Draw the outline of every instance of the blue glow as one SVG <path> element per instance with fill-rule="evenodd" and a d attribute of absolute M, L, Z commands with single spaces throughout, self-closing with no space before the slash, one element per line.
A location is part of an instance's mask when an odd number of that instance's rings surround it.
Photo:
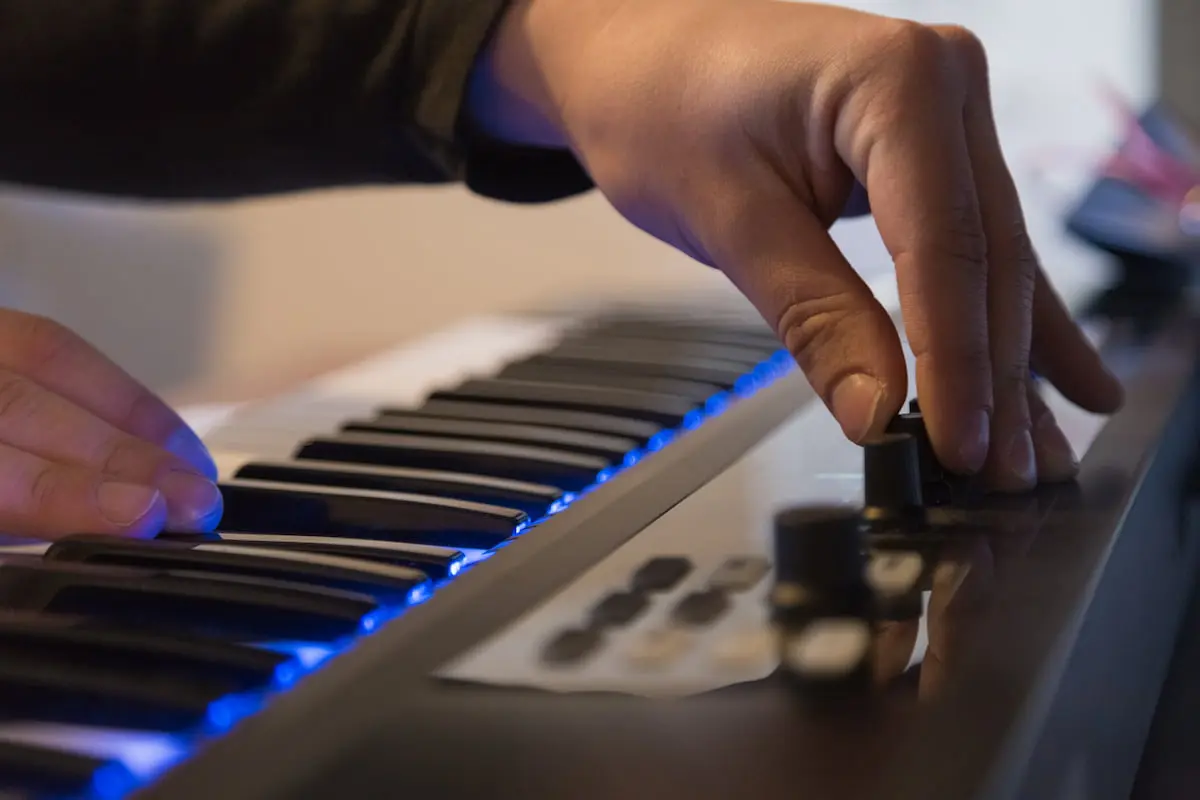
<path fill-rule="evenodd" d="M 261 644 L 264 648 L 287 654 L 291 658 L 276 668 L 270 685 L 260 691 L 228 696 L 215 701 L 208 707 L 205 721 L 199 729 L 179 738 L 181 752 L 172 764 L 193 752 L 204 740 L 225 734 L 243 719 L 258 712 L 277 694 L 291 689 L 306 675 L 319 668 L 330 658 L 348 649 L 361 636 L 372 635 L 412 607 L 425 602 L 444 586 L 528 533 L 644 459 L 663 449 L 674 440 L 699 427 L 708 419 L 721 414 L 740 399 L 751 395 L 796 368 L 789 351 L 780 349 L 736 381 L 732 391 L 715 393 L 700 407 L 688 412 L 677 429 L 665 429 L 655 434 L 645 445 L 626 454 L 620 463 L 598 472 L 593 484 L 576 493 L 565 493 L 551 504 L 541 518 L 528 520 L 517 525 L 509 539 L 486 551 L 463 551 L 467 558 L 452 562 L 448 569 L 449 577 L 438 582 L 419 585 L 410 592 L 403 605 L 380 607 L 360 619 L 358 634 L 335 643 L 280 642 Z M 90 797 L 100 800 L 121 800 L 156 778 L 162 770 L 138 773 L 123 759 L 108 763 L 94 774 Z"/>
<path fill-rule="evenodd" d="M 120 762 L 114 761 L 108 763 L 96 770 L 92 777 L 89 795 L 97 800 L 118 800 L 136 788 L 138 783 L 137 777 Z"/>

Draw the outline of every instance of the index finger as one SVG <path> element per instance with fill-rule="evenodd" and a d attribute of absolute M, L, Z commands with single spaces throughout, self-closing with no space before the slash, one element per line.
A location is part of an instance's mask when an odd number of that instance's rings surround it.
<path fill-rule="evenodd" d="M 217 478 L 216 468 L 204 445 L 183 419 L 156 395 L 74 332 L 50 319 L 18 311 L 0 310 L 0 367 L 22 374 L 46 389 L 72 402 L 119 429 L 160 446 L 189 463 L 211 480 Z"/>
<path fill-rule="evenodd" d="M 988 330 L 986 242 L 963 122 L 966 89 L 952 68 L 940 35 L 914 23 L 900 23 L 890 33 L 886 50 L 890 55 L 876 78 L 861 83 L 846 106 L 847 120 L 839 120 L 839 152 L 867 189 L 879 232 L 894 261 L 905 328 L 916 363 L 917 387 L 934 449 L 947 468 L 963 472 L 978 472 L 986 459 L 993 402 Z"/>

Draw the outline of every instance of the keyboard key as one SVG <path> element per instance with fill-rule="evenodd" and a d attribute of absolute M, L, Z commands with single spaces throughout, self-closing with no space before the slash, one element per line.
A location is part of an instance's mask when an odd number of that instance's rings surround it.
<path fill-rule="evenodd" d="M 561 383 L 573 385 L 612 387 L 681 397 L 700 404 L 722 389 L 718 385 L 657 376 L 638 375 L 610 370 L 583 367 L 551 366 L 533 363 L 517 363 L 508 366 L 498 373 L 497 377 L 501 379 L 538 382 Z"/>
<path fill-rule="evenodd" d="M 779 349 L 783 346 L 777 336 L 765 325 L 760 329 L 728 326 L 640 320 L 600 321 L 596 326 L 587 329 L 582 335 L 588 338 L 639 338 L 726 344 L 768 349 Z"/>
<path fill-rule="evenodd" d="M 546 448 L 484 441 L 420 436 L 346 433 L 341 435 L 315 437 L 302 444 L 295 454 L 296 458 L 442 470 L 488 475 L 552 485 L 566 491 L 577 491 L 593 483 L 598 473 L 612 464 L 608 459 Z"/>
<path fill-rule="evenodd" d="M 542 655 L 544 661 L 555 666 L 560 666 L 576 664 L 590 656 L 602 643 L 602 635 L 599 631 L 591 629 L 571 629 L 562 632 L 554 637 L 543 650 Z"/>
<path fill-rule="evenodd" d="M 640 592 L 665 592 L 669 591 L 679 584 L 693 569 L 691 561 L 685 557 L 671 556 L 654 557 L 647 562 L 634 573 L 632 583 L 634 590 Z"/>
<path fill-rule="evenodd" d="M 641 419 L 670 427 L 677 427 L 690 410 L 696 407 L 696 403 L 676 396 L 607 387 L 580 386 L 542 382 L 493 379 L 468 380 L 455 388 L 436 392 L 431 395 L 432 399 L 481 401 L 621 415 Z"/>
<path fill-rule="evenodd" d="M 537 355 L 515 363 L 540 369 L 571 369 L 604 370 L 622 374 L 655 377 L 697 382 L 728 390 L 747 372 L 740 364 L 707 359 L 668 359 L 660 357 L 645 357 L 641 354 L 628 352 L 621 354 L 606 351 L 592 352 L 585 350 L 577 355 L 565 348 L 560 348 L 555 355 Z"/>
<path fill-rule="evenodd" d="M 661 426 L 648 421 L 620 416 L 550 408 L 430 398 L 418 410 L 386 407 L 380 410 L 380 418 L 427 416 L 540 425 L 588 431 L 633 439 L 643 446 L 656 434 L 662 430 Z"/>
<path fill-rule="evenodd" d="M 209 703 L 228 694 L 268 686 L 286 656 L 271 651 L 219 641 L 114 627 L 82 618 L 42 614 L 0 613 L 0 716 L 79 725 L 176 731 L 200 723 Z"/>
<path fill-rule="evenodd" d="M 291 551 L 278 548 L 256 548 L 250 545 L 224 542 L 190 542 L 175 540 L 134 540 L 115 537 L 91 536 L 76 536 L 57 541 L 51 545 L 44 556 L 47 560 L 168 570 L 183 569 L 200 573 L 260 577 L 303 584 L 311 584 L 369 595 L 381 603 L 404 604 L 415 592 L 424 593 L 432 590 L 432 583 L 426 574 L 410 567 L 396 566 L 320 553 Z"/>
<path fill-rule="evenodd" d="M 681 341 L 673 341 L 631 338 L 606 338 L 602 340 L 590 340 L 579 338 L 565 338 L 561 344 L 547 351 L 547 355 L 555 356 L 565 352 L 601 352 L 614 354 L 631 353 L 641 353 L 669 359 L 715 359 L 737 364 L 747 371 L 771 356 L 774 351 L 760 348 Z"/>
<path fill-rule="evenodd" d="M 649 605 L 649 601 L 645 594 L 633 592 L 615 592 L 602 599 L 591 611 L 591 618 L 593 626 L 603 627 L 627 625 L 645 612 Z"/>
<path fill-rule="evenodd" d="M 104 766 L 104 761 L 93 756 L 40 746 L 0 740 L 0 796 L 14 800 L 25 800 L 43 796 L 56 797 L 81 795 L 87 790 L 95 772 Z"/>
<path fill-rule="evenodd" d="M 677 622 L 684 625 L 701 626 L 711 624 L 729 609 L 730 605 L 729 598 L 724 592 L 714 589 L 706 589 L 688 595 L 681 599 L 672 612 L 672 618 Z"/>
<path fill-rule="evenodd" d="M 543 516 L 554 501 L 562 498 L 563 490 L 553 486 L 466 473 L 321 461 L 306 459 L 301 461 L 255 461 L 245 464 L 234 472 L 234 478 L 271 481 L 422 495 L 432 495 L 488 505 L 493 505 L 520 510 L 533 517 Z"/>
<path fill-rule="evenodd" d="M 493 441 L 534 446 L 541 446 L 604 458 L 611 462 L 620 461 L 626 454 L 640 445 L 631 439 L 553 427 L 482 421 L 440 419 L 431 417 L 411 418 L 385 417 L 377 420 L 353 420 L 341 425 L 341 431 L 376 434 L 390 434 L 431 435 L 455 438 Z"/>
<path fill-rule="evenodd" d="M 288 484 L 241 479 L 219 482 L 224 501 L 224 514 L 218 527 L 231 532 L 289 534 L 375 539 L 446 547 L 491 548 L 515 534 L 529 517 L 518 510 L 442 498 L 363 490 Z"/>
<path fill-rule="evenodd" d="M 377 603 L 366 595 L 263 579 L 199 574 L 194 572 L 157 570 L 46 561 L 36 557 L 6 556 L 0 567 L 0 609 L 82 615 L 138 627 L 165 630 L 244 641 L 288 640 L 326 642 L 355 632 L 363 616 L 379 608 Z"/>
<path fill-rule="evenodd" d="M 437 580 L 457 574 L 465 564 L 466 556 L 462 551 L 451 548 L 374 540 L 288 534 L 270 534 L 218 532 L 206 534 L 177 534 L 168 532 L 159 535 L 172 540 L 211 542 L 218 541 L 260 548 L 277 548 L 291 551 L 326 554 L 414 568 Z"/>

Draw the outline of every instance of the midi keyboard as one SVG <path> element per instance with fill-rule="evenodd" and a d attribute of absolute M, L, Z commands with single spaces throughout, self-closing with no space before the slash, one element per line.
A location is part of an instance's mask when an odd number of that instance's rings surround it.
<path fill-rule="evenodd" d="M 769 328 L 732 298 L 702 299 L 665 308 L 631 307 L 477 319 L 268 400 L 193 415 L 218 463 L 225 511 L 214 535 L 168 533 L 144 543 L 89 536 L 7 546 L 0 560 L 0 796 L 224 800 L 314 798 L 896 798 L 938 800 L 1128 796 L 1191 589 L 1196 561 L 1194 506 L 1200 421 L 1196 313 L 1182 301 L 1153 325 L 1089 322 L 1108 362 L 1128 386 L 1127 406 L 1110 419 L 1090 416 L 1047 389 L 1045 395 L 1082 462 L 1078 480 L 1013 497 L 993 497 L 935 463 L 915 397 L 882 440 L 861 448 L 848 443 Z"/>

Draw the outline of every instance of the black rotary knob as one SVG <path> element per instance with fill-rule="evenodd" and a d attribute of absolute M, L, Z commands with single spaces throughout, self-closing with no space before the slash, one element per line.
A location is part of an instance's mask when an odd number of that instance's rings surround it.
<path fill-rule="evenodd" d="M 928 435 L 924 419 L 922 413 L 905 413 L 895 417 L 889 425 L 886 432 L 890 434 L 907 434 L 912 437 L 917 449 L 920 478 L 923 485 L 942 480 L 943 470 L 937 458 Z"/>
<path fill-rule="evenodd" d="M 799 584 L 816 589 L 856 583 L 862 580 L 865 560 L 863 535 L 858 512 L 850 507 L 825 505 L 791 507 L 775 515 L 774 554 L 777 581 Z"/>
<path fill-rule="evenodd" d="M 872 521 L 895 520 L 917 518 L 923 514 L 922 480 L 917 440 L 910 433 L 891 433 L 864 444 L 864 517 Z"/>

